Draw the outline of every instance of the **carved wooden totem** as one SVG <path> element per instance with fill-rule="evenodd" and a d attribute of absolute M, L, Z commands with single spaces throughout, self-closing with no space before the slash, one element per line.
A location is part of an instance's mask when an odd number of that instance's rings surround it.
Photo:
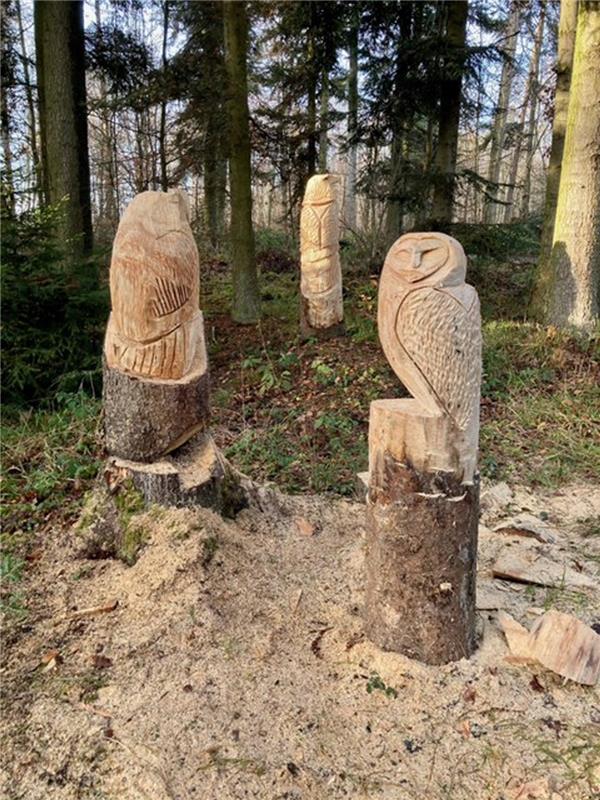
<path fill-rule="evenodd" d="M 370 637 L 379 645 L 436 664 L 468 656 L 475 647 L 475 576 L 479 490 L 476 466 L 478 444 L 481 359 L 481 324 L 477 291 L 465 283 L 466 257 L 458 241 L 441 233 L 410 233 L 397 240 L 388 253 L 380 279 L 378 321 L 381 344 L 392 367 L 413 398 L 376 401 L 371 404 L 369 432 L 369 464 L 366 617 Z"/>
<path fill-rule="evenodd" d="M 330 174 L 312 175 L 307 184 L 301 211 L 300 228 L 301 274 L 301 291 L 302 303 L 301 324 L 303 335 L 334 335 L 341 332 L 343 318 L 342 279 L 339 255 L 339 213 L 336 187 L 339 183 L 339 177 Z"/>
<path fill-rule="evenodd" d="M 114 243 L 110 274 L 112 308 L 105 340 L 105 428 L 107 448 L 112 455 L 138 461 L 151 461 L 179 446 L 206 425 L 208 414 L 208 369 L 202 313 L 199 309 L 199 262 L 197 249 L 190 226 L 187 197 L 180 191 L 166 193 L 149 191 L 136 196 L 123 214 Z"/>
<path fill-rule="evenodd" d="M 114 243 L 110 275 L 112 310 L 105 339 L 105 355 L 109 366 L 139 377 L 179 380 L 198 366 L 206 369 L 202 314 L 199 309 L 199 262 L 197 249 L 188 220 L 187 198 L 181 191 L 167 193 L 146 191 L 135 198 L 122 217 Z"/>

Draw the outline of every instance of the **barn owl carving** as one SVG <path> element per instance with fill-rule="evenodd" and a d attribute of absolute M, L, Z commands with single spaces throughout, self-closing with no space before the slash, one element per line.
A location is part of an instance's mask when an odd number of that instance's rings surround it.
<path fill-rule="evenodd" d="M 340 178 L 331 174 L 319 174 L 311 177 L 308 181 L 302 206 L 300 223 L 301 277 L 301 287 L 306 319 L 311 328 L 322 329 L 339 324 L 343 319 L 342 280 L 339 256 L 339 212 L 337 198 L 337 188 Z"/>
<path fill-rule="evenodd" d="M 379 287 L 378 322 L 380 340 L 385 354 L 398 377 L 427 413 L 447 416 L 461 439 L 476 443 L 478 438 L 481 364 L 481 326 L 478 295 L 474 288 L 466 283 L 466 259 L 461 243 L 443 233 L 410 233 L 399 238 L 392 246 L 385 260 Z"/>
<path fill-rule="evenodd" d="M 202 315 L 199 309 L 199 261 L 197 249 L 190 226 L 188 200 L 183 192 L 177 191 L 167 193 L 149 191 L 137 195 L 124 212 L 115 239 L 110 271 L 110 288 L 112 307 L 105 340 L 105 354 L 108 366 L 139 377 L 163 380 L 179 380 L 189 373 L 207 369 Z"/>

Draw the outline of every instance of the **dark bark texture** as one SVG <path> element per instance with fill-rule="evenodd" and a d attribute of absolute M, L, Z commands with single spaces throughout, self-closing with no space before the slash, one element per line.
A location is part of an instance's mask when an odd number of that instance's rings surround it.
<path fill-rule="evenodd" d="M 38 84 L 44 193 L 48 202 L 55 204 L 67 197 L 63 229 L 61 233 L 70 243 L 71 250 L 75 253 L 88 252 L 92 246 L 92 233 L 86 99 L 83 3 L 79 0 L 56 2 L 36 0 L 34 8 L 35 16 L 36 63 Z"/>
<path fill-rule="evenodd" d="M 181 445 L 197 432 L 206 429 L 209 417 L 209 377 L 208 372 L 193 376 L 186 381 L 154 381 L 141 379 L 110 368 L 105 363 L 103 396 L 104 404 L 104 427 L 106 448 L 109 454 L 121 458 L 135 461 L 148 462 L 154 461 Z"/>
<path fill-rule="evenodd" d="M 479 480 L 472 485 L 463 484 L 447 473 L 422 474 L 386 456 L 383 483 L 378 487 L 370 486 L 367 504 L 367 527 L 365 625 L 369 638 L 381 648 L 398 652 L 430 664 L 442 664 L 470 656 L 475 648 L 475 593 L 479 495 Z"/>
<path fill-rule="evenodd" d="M 210 508 L 227 517 L 233 517 L 249 503 L 240 482 L 240 478 L 217 448 L 209 433 L 200 433 L 164 459 L 150 464 L 136 463 L 128 460 L 110 459 L 107 469 L 117 471 L 131 480 L 135 488 L 143 495 L 145 503 L 179 507 L 200 506 Z"/>
<path fill-rule="evenodd" d="M 254 248 L 254 237 L 252 223 L 251 160 L 246 60 L 247 56 L 248 23 L 245 3 L 227 0 L 223 3 L 226 64 L 228 82 L 229 146 L 231 204 L 231 227 L 233 294 L 233 320 L 243 324 L 258 322 L 260 314 L 260 298 Z"/>

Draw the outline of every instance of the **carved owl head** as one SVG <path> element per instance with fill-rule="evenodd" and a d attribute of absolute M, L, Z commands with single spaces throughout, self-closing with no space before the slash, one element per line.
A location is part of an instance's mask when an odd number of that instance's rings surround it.
<path fill-rule="evenodd" d="M 336 199 L 336 188 L 340 181 L 340 177 L 333 174 L 325 173 L 327 174 L 317 174 L 312 176 L 307 183 L 304 198 L 304 203 L 313 204 L 324 204 L 332 201 Z"/>
<path fill-rule="evenodd" d="M 127 207 L 123 215 L 121 222 L 125 227 L 134 220 L 136 225 L 141 226 L 150 237 L 158 239 L 169 233 L 177 233 L 190 234 L 189 221 L 190 215 L 189 200 L 186 194 L 179 190 L 170 190 L 169 192 L 155 191 L 148 191 L 138 194 Z"/>
<path fill-rule="evenodd" d="M 409 283 L 424 282 L 428 284 L 434 282 L 428 279 L 434 276 L 436 285 L 450 286 L 464 283 L 466 275 L 466 257 L 460 242 L 445 234 L 433 232 L 409 233 L 402 236 L 392 245 L 386 258 L 385 267 L 389 267 L 403 280 Z"/>

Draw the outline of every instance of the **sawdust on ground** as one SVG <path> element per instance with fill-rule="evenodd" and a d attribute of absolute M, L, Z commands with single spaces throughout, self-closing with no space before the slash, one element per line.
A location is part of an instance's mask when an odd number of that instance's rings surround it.
<path fill-rule="evenodd" d="M 23 622 L 6 627 L 2 679 L 4 702 L 0 795 L 11 799 L 228 800 L 319 800 L 343 798 L 511 800 L 591 798 L 599 792 L 600 699 L 596 690 L 566 682 L 549 672 L 511 663 L 496 621 L 496 608 L 503 608 L 528 625 L 543 603 L 557 605 L 591 624 L 600 619 L 600 599 L 594 590 L 534 588 L 491 579 L 491 564 L 502 547 L 523 547 L 523 538 L 492 531 L 495 522 L 518 509 L 540 516 L 555 528 L 554 543 L 534 545 L 591 576 L 600 549 L 585 522 L 600 514 L 600 490 L 581 485 L 547 496 L 500 488 L 484 494 L 479 563 L 481 643 L 473 659 L 435 668 L 377 649 L 365 639 L 361 621 L 364 506 L 322 497 L 286 497 L 273 490 L 262 492 L 263 507 L 244 510 L 235 521 L 224 521 L 208 510 L 150 510 L 137 520 L 145 525 L 148 541 L 136 565 L 81 559 L 74 531 L 55 532 L 29 573 L 30 614 Z M 75 618 L 73 612 L 116 602 L 116 610 Z"/>

